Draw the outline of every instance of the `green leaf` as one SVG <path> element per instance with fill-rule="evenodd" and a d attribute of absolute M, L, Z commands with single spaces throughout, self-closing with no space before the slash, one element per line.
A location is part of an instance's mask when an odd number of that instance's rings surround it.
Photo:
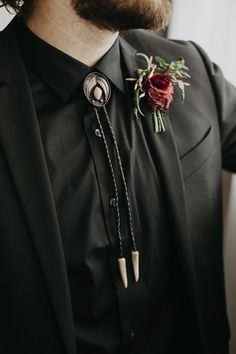
<path fill-rule="evenodd" d="M 156 56 L 155 59 L 156 63 L 162 68 L 168 66 L 170 65 L 168 64 L 167 64 L 165 60 L 162 58 L 158 56 Z"/>

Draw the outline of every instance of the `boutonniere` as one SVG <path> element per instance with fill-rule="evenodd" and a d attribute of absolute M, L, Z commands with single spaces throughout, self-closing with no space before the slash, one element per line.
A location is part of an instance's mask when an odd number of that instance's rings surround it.
<path fill-rule="evenodd" d="M 180 88 L 183 102 L 185 99 L 185 86 L 189 86 L 191 85 L 183 80 L 190 78 L 188 67 L 185 64 L 185 60 L 182 58 L 178 60 L 168 63 L 162 58 L 158 56 L 149 58 L 144 54 L 138 52 L 137 56 L 142 57 L 146 63 L 146 68 L 144 69 L 139 68 L 136 70 L 137 78 L 129 78 L 128 81 L 135 81 L 134 90 L 134 113 L 137 118 L 145 117 L 144 110 L 144 104 L 147 108 L 151 109 L 154 123 L 154 131 L 158 133 L 161 132 L 165 132 L 165 127 L 163 119 L 164 116 L 174 98 L 175 88 Z"/>

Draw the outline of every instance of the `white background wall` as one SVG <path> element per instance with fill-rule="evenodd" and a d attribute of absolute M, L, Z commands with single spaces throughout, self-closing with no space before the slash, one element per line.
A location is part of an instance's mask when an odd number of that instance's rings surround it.
<path fill-rule="evenodd" d="M 190 39 L 201 45 L 207 52 L 213 61 L 217 63 L 223 70 L 226 77 L 236 86 L 236 0 L 173 0 L 173 17 L 168 36 L 177 39 Z M 231 324 L 232 337 L 231 344 L 231 354 L 236 354 L 236 176 L 231 179 L 231 175 L 225 174 L 224 179 L 225 224 L 224 250 L 225 256 L 226 287 L 227 291 L 228 310 Z"/>
<path fill-rule="evenodd" d="M 236 23 L 235 19 L 236 11 L 236 0 L 173 0 L 173 16 L 171 25 L 169 31 L 169 37 L 173 38 L 194 40 L 202 46 L 216 63 L 221 66 L 227 78 L 236 85 L 236 39 Z M 230 178 L 227 174 L 225 177 L 225 218 L 226 222 L 225 231 L 225 264 L 228 306 L 232 331 L 231 354 L 236 354 L 236 257 L 236 178 L 234 176 L 230 184 Z M 2 9 L 0 11 L 0 30 L 2 30 L 10 20 L 11 16 Z"/>
<path fill-rule="evenodd" d="M 6 9 L 0 8 L 0 31 L 7 25 L 13 16 L 13 14 L 8 13 L 8 12 L 4 10 Z M 0 3 L 1 5 L 1 0 Z"/>
<path fill-rule="evenodd" d="M 173 13 L 172 20 L 169 31 L 169 37 L 181 39 L 190 39 L 195 41 L 203 47 L 214 61 L 223 69 L 226 77 L 236 85 L 236 72 L 235 68 L 236 52 L 236 0 L 173 0 Z"/>

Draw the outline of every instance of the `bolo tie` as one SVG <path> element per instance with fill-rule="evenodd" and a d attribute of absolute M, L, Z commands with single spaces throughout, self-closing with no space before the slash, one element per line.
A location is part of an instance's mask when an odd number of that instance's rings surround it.
<path fill-rule="evenodd" d="M 117 141 L 106 106 L 111 97 L 111 87 L 108 79 L 100 73 L 92 72 L 86 76 L 83 85 L 83 90 L 86 97 L 93 109 L 94 115 L 100 130 L 111 175 L 115 198 L 116 221 L 117 237 L 119 245 L 118 267 L 122 282 L 125 288 L 128 288 L 127 262 L 124 253 L 123 240 L 121 232 L 121 224 L 120 201 L 116 178 L 110 151 L 106 135 L 103 128 L 102 122 L 105 119 L 115 152 L 115 156 L 117 160 L 123 187 L 122 187 L 125 198 L 125 201 L 128 214 L 129 233 L 131 241 L 131 256 L 134 278 L 137 283 L 139 280 L 139 251 L 137 250 L 133 224 L 132 215 L 132 211 L 125 174 L 121 157 Z"/>

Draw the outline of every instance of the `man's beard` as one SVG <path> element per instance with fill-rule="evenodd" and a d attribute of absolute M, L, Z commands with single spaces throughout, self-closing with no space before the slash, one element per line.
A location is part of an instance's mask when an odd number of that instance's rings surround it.
<path fill-rule="evenodd" d="M 72 0 L 73 6 L 79 16 L 87 21 L 88 21 L 100 28 L 107 29 L 114 31 L 119 31 L 131 29 L 141 29 L 156 30 L 165 28 L 168 24 L 170 19 L 171 9 L 169 0 Z"/>

